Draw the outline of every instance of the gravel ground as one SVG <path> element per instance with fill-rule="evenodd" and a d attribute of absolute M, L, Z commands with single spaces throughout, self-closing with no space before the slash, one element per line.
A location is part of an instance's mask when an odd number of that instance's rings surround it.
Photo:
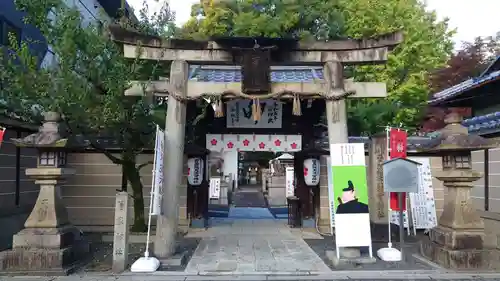
<path fill-rule="evenodd" d="M 406 244 L 405 250 L 406 262 L 386 262 L 379 259 L 374 263 L 370 264 L 347 263 L 343 263 L 335 266 L 326 255 L 326 251 L 335 251 L 335 243 L 331 237 L 325 237 L 325 239 L 303 239 L 327 265 L 333 270 L 407 270 L 430 270 L 435 268 L 428 264 L 412 256 L 412 254 L 418 253 L 418 244 L 416 243 Z M 373 243 L 373 254 L 376 258 L 376 253 L 378 249 L 386 247 L 387 243 Z M 399 249 L 399 245 L 395 242 L 394 246 Z"/>
<path fill-rule="evenodd" d="M 92 252 L 91 260 L 78 272 L 110 272 L 112 267 L 112 261 L 113 247 L 112 243 L 98 242 L 91 242 L 91 254 Z M 200 239 L 196 238 L 185 238 L 183 234 L 179 234 L 177 241 L 177 252 L 187 251 L 187 263 L 180 267 L 162 267 L 161 270 L 174 271 L 183 271 L 185 268 L 195 250 L 198 245 Z M 142 256 L 143 256 L 145 249 L 145 243 L 129 243 L 128 268 L 132 265 L 132 263 Z M 89 237 L 89 240 L 96 241 L 95 237 Z"/>

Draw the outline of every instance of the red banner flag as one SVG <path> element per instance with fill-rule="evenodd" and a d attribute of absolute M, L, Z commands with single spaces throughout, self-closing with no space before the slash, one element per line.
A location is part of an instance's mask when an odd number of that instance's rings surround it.
<path fill-rule="evenodd" d="M 0 147 L 1 147 L 3 140 L 6 129 L 7 128 L 4 128 L 0 126 Z"/>
<path fill-rule="evenodd" d="M 394 128 L 391 128 L 389 137 L 390 141 L 389 140 L 390 146 L 389 150 L 390 152 L 390 159 L 399 158 L 407 158 L 407 135 L 406 131 Z M 390 192 L 390 208 L 395 211 L 399 211 L 400 210 L 399 206 L 398 193 L 394 193 Z M 407 194 L 403 193 L 403 210 L 406 210 L 406 195 Z"/>

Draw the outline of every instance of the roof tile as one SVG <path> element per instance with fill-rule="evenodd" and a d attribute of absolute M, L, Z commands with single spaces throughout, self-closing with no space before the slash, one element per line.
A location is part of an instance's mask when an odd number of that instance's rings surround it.
<path fill-rule="evenodd" d="M 227 68 L 215 67 L 211 68 L 205 67 L 201 68 L 196 66 L 191 68 L 190 73 L 190 80 L 194 80 L 206 82 L 224 83 L 235 82 L 241 82 L 242 78 L 241 69 L 237 67 Z M 271 68 L 271 82 L 279 83 L 296 82 L 312 82 L 318 80 L 323 80 L 322 68 L 311 68 L 299 67 L 295 68 L 285 67 L 280 68 Z"/>

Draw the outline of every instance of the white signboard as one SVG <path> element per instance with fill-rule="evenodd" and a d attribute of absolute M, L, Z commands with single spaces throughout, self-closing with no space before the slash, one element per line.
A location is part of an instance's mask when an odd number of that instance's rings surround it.
<path fill-rule="evenodd" d="M 201 184 L 203 180 L 202 174 L 203 172 L 204 164 L 203 159 L 202 159 L 198 157 L 194 157 L 196 158 L 192 158 L 188 159 L 187 164 L 187 175 L 188 183 L 191 185 L 196 186 Z"/>
<path fill-rule="evenodd" d="M 153 168 L 153 178 L 152 187 L 153 204 L 153 208 L 150 208 L 151 215 L 161 215 L 161 205 L 163 190 L 163 181 L 164 173 L 163 175 L 164 155 L 164 149 L 165 135 L 164 131 L 157 126 L 155 145 L 154 161 Z"/>
<path fill-rule="evenodd" d="M 285 173 L 286 187 L 286 197 L 289 197 L 294 196 L 295 184 L 294 168 L 292 167 L 286 167 Z"/>
<path fill-rule="evenodd" d="M 363 143 L 346 143 L 344 144 L 336 144 L 330 145 L 330 149 L 331 163 L 332 166 L 359 166 L 361 165 L 365 166 L 365 152 Z"/>
<path fill-rule="evenodd" d="M 312 158 L 310 159 L 306 159 L 304 162 L 304 176 L 305 184 L 309 186 L 315 186 L 319 184 L 320 172 L 320 161 L 317 159 Z"/>
<path fill-rule="evenodd" d="M 419 168 L 419 182 L 418 193 L 410 193 L 409 197 L 410 199 L 410 205 L 415 229 L 430 229 L 437 226 L 437 219 L 434 195 L 432 181 L 430 159 L 425 157 L 410 157 L 409 159 L 416 161 L 422 164 Z"/>
<path fill-rule="evenodd" d="M 329 204 L 330 220 L 330 226 L 331 234 L 334 235 L 335 219 L 335 197 L 333 184 L 332 169 L 330 157 L 329 155 L 327 158 L 327 171 L 328 191 Z"/>
<path fill-rule="evenodd" d="M 220 197 L 220 189 L 221 179 L 219 178 L 210 178 L 209 193 L 210 199 L 219 199 Z"/>
<path fill-rule="evenodd" d="M 370 223 L 370 217 L 368 207 L 368 199 L 364 143 L 341 143 L 339 144 L 330 144 L 330 155 L 334 193 L 342 193 L 340 202 L 335 212 L 335 237 L 337 258 L 340 258 L 340 248 L 347 247 L 360 247 L 365 246 L 369 248 L 369 256 L 372 257 L 372 247 Z"/>
<path fill-rule="evenodd" d="M 258 121 L 254 121 L 252 111 L 253 101 L 248 99 L 242 99 L 238 100 L 234 100 L 227 102 L 227 128 L 282 128 L 282 111 L 283 107 L 282 102 L 273 99 L 263 100 L 260 101 L 261 117 Z"/>

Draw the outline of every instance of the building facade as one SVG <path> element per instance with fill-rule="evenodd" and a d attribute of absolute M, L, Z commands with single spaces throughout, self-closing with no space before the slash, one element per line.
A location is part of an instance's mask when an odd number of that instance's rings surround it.
<path fill-rule="evenodd" d="M 435 94 L 429 102 L 431 106 L 438 105 L 442 107 L 457 108 L 470 108 L 472 117 L 463 121 L 462 125 L 468 128 L 469 134 L 478 134 L 486 138 L 499 139 L 500 135 L 500 96 L 498 93 L 500 90 L 500 56 L 479 76 L 472 78 Z M 485 220 L 485 225 L 489 244 L 500 248 L 500 205 L 497 203 L 500 202 L 500 148 L 472 152 L 472 168 L 483 173 L 484 177 L 477 181 L 473 189 L 471 194 L 473 201 Z"/>

